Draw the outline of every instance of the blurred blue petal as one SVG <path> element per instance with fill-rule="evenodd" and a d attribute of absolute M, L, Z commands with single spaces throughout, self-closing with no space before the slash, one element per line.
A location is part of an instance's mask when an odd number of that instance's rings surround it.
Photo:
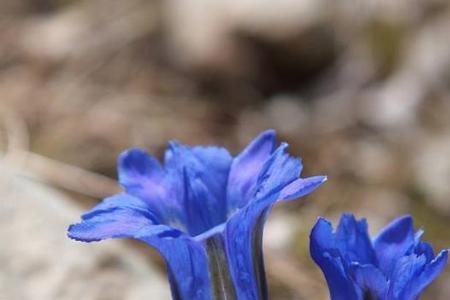
<path fill-rule="evenodd" d="M 354 300 L 359 299 L 359 292 L 357 286 L 352 281 L 349 276 L 348 267 L 347 262 L 342 258 L 335 241 L 333 230 L 331 223 L 325 219 L 319 218 L 312 230 L 310 236 L 310 253 L 312 258 L 321 269 L 328 284 L 331 299 L 336 300 Z"/>
<path fill-rule="evenodd" d="M 379 260 L 379 265 L 383 272 L 389 275 L 393 272 L 393 268 L 397 260 L 408 252 L 415 245 L 415 235 L 413 225 L 413 220 L 411 216 L 404 216 L 395 220 L 386 226 L 375 238 L 373 244 Z"/>
<path fill-rule="evenodd" d="M 365 219 L 357 221 L 354 216 L 349 214 L 343 214 L 335 234 L 335 239 L 337 246 L 344 257 L 346 261 L 356 261 L 361 264 L 376 264 L 377 260 L 368 233 L 368 227 Z"/>
<path fill-rule="evenodd" d="M 321 269 L 328 283 L 331 299 L 347 299 L 364 300 L 368 299 L 385 300 L 416 300 L 423 291 L 442 271 L 447 261 L 447 250 L 443 251 L 435 258 L 430 244 L 420 241 L 423 231 L 414 232 L 413 221 L 410 216 L 405 216 L 395 220 L 384 228 L 372 242 L 369 238 L 365 219 L 359 221 L 349 214 L 343 214 L 336 231 L 334 233 L 330 222 L 322 218 L 318 220 L 311 233 L 310 244 L 311 256 Z"/>

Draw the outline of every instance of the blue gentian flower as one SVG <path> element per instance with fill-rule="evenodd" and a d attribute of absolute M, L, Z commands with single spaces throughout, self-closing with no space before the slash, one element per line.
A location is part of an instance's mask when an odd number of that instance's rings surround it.
<path fill-rule="evenodd" d="M 436 257 L 430 244 L 420 241 L 424 230 L 414 231 L 413 220 L 410 216 L 404 216 L 395 220 L 384 228 L 372 241 L 369 237 L 367 223 L 365 219 L 357 221 L 353 215 L 343 214 L 335 233 L 330 222 L 322 218 L 319 219 L 312 230 L 310 238 L 310 249 L 312 258 L 320 267 L 328 284 L 332 300 L 414 300 L 418 298 L 426 287 L 441 273 L 447 262 L 448 250 L 443 250 Z"/>
<path fill-rule="evenodd" d="M 306 195 L 314 190 L 327 179 L 322 176 L 299 178 L 302 168 L 301 160 L 288 156 L 286 142 L 275 148 L 275 132 L 271 130 L 262 133 L 237 156 L 233 158 L 226 149 L 212 146 L 187 146 L 171 141 L 164 157 L 164 167 L 156 159 L 140 149 L 131 149 L 121 154 L 118 160 L 119 181 L 125 192 L 106 199 L 87 213 L 82 215 L 82 222 L 69 227 L 68 234 L 71 239 L 88 242 L 112 238 L 136 238 L 157 249 L 166 261 L 173 298 L 186 300 L 235 299 L 267 299 L 267 295 L 262 252 L 262 238 L 263 226 L 272 205 L 281 200 L 290 200 Z"/>

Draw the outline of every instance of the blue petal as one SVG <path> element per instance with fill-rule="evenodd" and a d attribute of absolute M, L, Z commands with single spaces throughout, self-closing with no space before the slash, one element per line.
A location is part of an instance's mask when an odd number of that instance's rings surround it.
<path fill-rule="evenodd" d="M 264 198 L 268 195 L 274 193 L 278 193 L 289 184 L 298 178 L 302 170 L 302 165 L 301 160 L 291 157 L 287 152 L 288 145 L 286 143 L 282 143 L 265 163 L 258 177 L 257 183 L 257 188 L 254 195 L 254 198 Z"/>
<path fill-rule="evenodd" d="M 260 201 L 251 203 L 247 206 L 236 212 L 227 222 L 224 234 L 225 238 L 230 271 L 236 286 L 237 299 L 256 300 L 263 299 L 267 299 L 265 277 L 263 264 L 262 247 L 262 234 L 263 228 L 266 218 L 271 206 L 277 199 L 278 195 L 274 194 L 269 197 Z"/>
<path fill-rule="evenodd" d="M 340 220 L 335 236 L 336 244 L 344 258 L 349 262 L 356 262 L 362 264 L 371 264 L 376 265 L 377 261 L 368 232 L 367 223 L 365 219 L 357 221 L 353 215 L 349 214 L 343 214 Z"/>
<path fill-rule="evenodd" d="M 103 240 L 109 238 L 117 238 L 128 237 L 135 238 L 139 235 L 143 234 L 150 235 L 159 234 L 167 232 L 174 232 L 176 230 L 167 226 L 156 223 L 156 219 L 150 210 L 145 209 L 140 200 L 127 195 L 121 194 L 106 199 L 100 204 L 89 212 L 83 215 L 81 223 L 71 225 L 68 230 L 68 236 L 73 239 L 87 242 Z"/>
<path fill-rule="evenodd" d="M 294 186 L 287 189 L 285 193 L 282 193 L 283 188 L 296 179 L 283 172 L 282 168 L 286 168 L 285 172 L 292 172 L 298 175 L 301 169 L 301 165 L 297 164 L 298 160 L 291 160 L 284 152 L 285 148 L 284 146 L 270 157 L 270 162 L 261 173 L 265 173 L 268 178 L 258 178 L 259 183 L 266 186 L 262 186 L 262 188 L 247 205 L 233 214 L 227 222 L 224 233 L 231 274 L 236 286 L 237 299 L 267 299 L 267 291 L 263 264 L 262 245 L 262 237 L 263 227 L 269 212 L 273 204 L 284 197 L 291 197 L 294 193 L 296 197 L 304 195 L 312 191 L 325 180 L 322 178 L 313 178 L 310 180 L 306 179 L 302 182 L 298 181 Z"/>
<path fill-rule="evenodd" d="M 119 183 L 125 188 L 128 193 L 144 198 L 152 198 L 153 193 L 159 194 L 162 188 L 161 185 L 164 176 L 164 172 L 159 162 L 153 157 L 147 154 L 144 150 L 135 148 L 134 149 L 130 149 L 124 152 L 119 156 L 118 163 Z"/>
<path fill-rule="evenodd" d="M 331 223 L 320 217 L 311 231 L 310 240 L 310 252 L 313 259 L 321 269 L 327 282 L 332 300 L 360 300 L 360 293 L 349 276 L 347 269 L 347 264 L 343 259 L 336 245 Z"/>
<path fill-rule="evenodd" d="M 228 214 L 232 213 L 236 209 L 245 206 L 250 199 L 254 192 L 256 181 L 266 161 L 268 160 L 274 149 L 276 136 L 274 130 L 268 130 L 258 135 L 233 161 L 230 171 L 227 187 Z"/>
<path fill-rule="evenodd" d="M 158 161 L 143 150 L 139 149 L 131 149 L 124 152 L 119 156 L 118 165 L 119 181 L 128 194 L 144 200 L 161 221 L 168 224 L 180 222 L 175 220 L 182 219 L 182 209 L 178 199 L 182 193 L 172 188 L 170 184 L 179 180 L 177 178 L 171 181 L 170 176 L 162 168 Z"/>
<path fill-rule="evenodd" d="M 184 221 L 188 230 L 191 235 L 197 235 L 225 221 L 226 217 L 226 187 L 228 175 L 231 163 L 231 157 L 225 149 L 216 147 L 190 147 L 173 142 L 171 142 L 165 156 L 165 160 L 168 173 L 174 177 L 173 181 L 178 181 L 183 191 L 183 198 L 179 200 L 183 208 L 184 216 Z"/>
<path fill-rule="evenodd" d="M 127 194 L 119 194 L 106 198 L 90 210 L 82 214 L 81 218 L 84 220 L 87 220 L 99 214 L 108 212 L 117 209 L 124 209 L 140 211 L 144 214 L 148 214 L 149 218 L 155 220 L 156 216 L 153 216 L 150 212 L 149 206 L 145 202 L 138 198 L 131 196 Z"/>
<path fill-rule="evenodd" d="M 374 248 L 379 262 L 379 267 L 386 276 L 390 278 L 397 260 L 411 250 L 415 243 L 415 237 L 413 225 L 413 219 L 409 216 L 405 216 L 395 220 L 385 227 L 373 241 Z"/>
<path fill-rule="evenodd" d="M 191 148 L 193 153 L 202 164 L 201 172 L 204 172 L 204 176 L 202 179 L 208 187 L 209 191 L 225 205 L 220 209 L 225 209 L 226 193 L 226 188 L 230 169 L 232 161 L 232 157 L 226 149 L 218 147 L 208 146 L 199 146 Z M 196 169 L 197 171 L 201 170 Z"/>
<path fill-rule="evenodd" d="M 362 290 L 364 295 L 370 299 L 377 299 L 382 300 L 386 299 L 387 294 L 389 285 L 388 281 L 382 272 L 374 266 L 369 264 L 363 265 L 356 263 L 352 263 L 351 268 L 352 276 L 355 281 Z"/>
<path fill-rule="evenodd" d="M 232 159 L 230 155 L 226 149 L 212 146 L 204 147 L 189 147 L 175 142 L 171 142 L 168 149 L 165 154 L 165 163 L 167 168 L 176 171 L 182 176 L 185 170 L 189 170 L 191 176 L 191 174 L 199 178 L 203 181 L 214 196 L 221 199 L 225 199 L 225 191 L 230 167 Z"/>
<path fill-rule="evenodd" d="M 412 252 L 419 256 L 420 255 L 424 254 L 427 260 L 427 263 L 434 259 L 434 251 L 432 247 L 429 243 L 425 242 L 422 242 L 421 239 L 424 233 L 424 229 L 420 229 L 415 233 L 414 240 L 415 238 L 414 244 L 414 248 Z"/>
<path fill-rule="evenodd" d="M 224 199 L 225 197 L 227 181 L 232 159 L 232 158 L 226 149 L 212 146 L 202 146 L 190 147 L 173 141 L 169 143 L 169 147 L 165 154 L 165 163 L 167 168 L 176 170 L 181 174 L 186 169 L 190 170 L 192 174 L 200 178 L 208 187 L 211 193 L 215 195 L 218 198 Z"/>
<path fill-rule="evenodd" d="M 432 247 L 429 243 L 425 242 L 420 242 L 415 246 L 414 253 L 417 255 L 425 255 L 427 263 L 434 259 L 434 252 Z"/>
<path fill-rule="evenodd" d="M 417 299 L 423 291 L 432 281 L 436 279 L 446 266 L 448 258 L 448 250 L 442 250 L 436 258 L 426 265 L 422 272 L 417 276 L 412 277 L 411 281 L 407 289 L 405 289 L 403 299 Z"/>
<path fill-rule="evenodd" d="M 165 259 L 168 266 L 169 276 L 172 282 L 173 299 L 184 299 L 207 300 L 211 299 L 211 291 L 206 253 L 201 243 L 192 240 L 180 231 L 165 225 L 155 224 L 153 216 L 143 201 L 129 195 L 121 194 L 106 199 L 82 217 L 83 222 L 69 226 L 68 236 L 73 239 L 88 242 L 111 238 L 133 238 L 141 240 L 158 250 Z"/>
<path fill-rule="evenodd" d="M 314 177 L 299 178 L 288 185 L 281 190 L 279 198 L 283 200 L 293 200 L 308 194 L 312 192 L 316 189 L 327 180 L 327 176 L 312 176 Z"/>
<path fill-rule="evenodd" d="M 182 235 L 175 238 L 169 238 L 156 235 L 147 235 L 143 234 L 137 237 L 158 250 L 166 262 L 167 266 L 169 279 L 171 284 L 172 296 L 174 300 L 188 299 L 199 300 L 208 300 L 212 299 L 211 286 L 209 275 L 207 254 L 202 243 L 197 242 L 186 236 Z"/>
<path fill-rule="evenodd" d="M 194 175 L 189 175 L 190 171 L 186 171 L 187 173 L 185 179 L 188 192 L 185 201 L 185 211 L 187 222 L 187 229 L 192 236 L 198 235 L 226 221 L 224 205 L 225 203 L 219 199 L 212 193 L 210 191 L 204 182 L 199 178 Z"/>

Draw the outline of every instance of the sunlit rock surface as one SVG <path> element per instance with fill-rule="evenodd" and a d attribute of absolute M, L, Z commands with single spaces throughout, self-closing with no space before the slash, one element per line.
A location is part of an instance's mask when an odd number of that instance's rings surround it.
<path fill-rule="evenodd" d="M 170 299 L 169 290 L 164 278 L 154 267 L 137 252 L 116 241 L 98 244 L 85 244 L 74 242 L 65 237 L 67 225 L 77 219 L 80 212 L 64 195 L 11 170 L 2 163 L 0 177 L 0 300 L 47 300 L 51 299 L 66 300 L 111 300 Z"/>

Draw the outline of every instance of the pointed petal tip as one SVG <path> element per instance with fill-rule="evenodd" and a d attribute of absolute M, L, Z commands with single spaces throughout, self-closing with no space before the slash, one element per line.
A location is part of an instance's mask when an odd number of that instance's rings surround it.
<path fill-rule="evenodd" d="M 281 142 L 279 147 L 280 149 L 280 151 L 286 151 L 289 146 L 290 145 L 286 142 L 284 141 L 282 142 Z"/>
<path fill-rule="evenodd" d="M 341 216 L 339 221 L 338 228 L 345 227 L 349 227 L 353 228 L 358 231 L 357 232 L 361 233 L 364 232 L 367 234 L 368 225 L 367 220 L 366 218 L 362 218 L 358 219 L 355 215 L 349 212 L 343 212 Z M 369 238 L 368 235 L 367 238 Z"/>
<path fill-rule="evenodd" d="M 446 264 L 447 266 L 448 260 L 448 254 L 450 250 L 450 248 L 446 249 L 445 249 L 440 252 L 431 263 L 438 261 L 442 261 L 442 262 L 445 268 Z"/>
<path fill-rule="evenodd" d="M 316 222 L 314 226 L 317 226 L 319 224 L 324 224 L 332 226 L 332 223 L 327 219 L 325 217 L 319 216 L 318 218 L 317 216 Z"/>
<path fill-rule="evenodd" d="M 267 129 L 261 132 L 259 135 L 260 136 L 272 137 L 274 138 L 276 137 L 276 133 L 275 129 L 270 128 L 268 129 Z"/>
<path fill-rule="evenodd" d="M 70 224 L 67 229 L 66 234 L 66 236 L 72 239 L 72 231 L 75 224 Z"/>
<path fill-rule="evenodd" d="M 316 221 L 310 233 L 310 237 L 311 239 L 316 238 L 316 235 L 321 231 L 325 229 L 330 232 L 334 231 L 333 230 L 333 227 L 331 222 L 327 219 L 325 217 L 319 216 Z"/>
<path fill-rule="evenodd" d="M 327 176 L 317 175 L 319 176 L 315 176 L 304 178 L 306 179 L 310 179 L 312 183 L 314 186 L 311 191 L 311 192 L 318 188 L 328 180 Z"/>
<path fill-rule="evenodd" d="M 133 164 L 137 161 L 141 160 L 141 159 L 147 155 L 148 155 L 146 151 L 144 149 L 138 148 L 130 148 L 120 153 L 117 159 L 117 165 L 119 169 L 119 176 L 120 174 L 120 169 L 126 168 L 128 165 Z"/>
<path fill-rule="evenodd" d="M 328 176 L 324 175 L 317 175 L 319 176 L 315 176 L 319 179 L 320 179 L 321 182 L 320 183 L 322 184 L 326 182 L 327 180 L 328 182 Z"/>
<path fill-rule="evenodd" d="M 168 141 L 168 146 L 171 147 L 176 147 L 182 144 L 177 140 L 175 139 L 173 139 Z"/>
<path fill-rule="evenodd" d="M 409 222 L 413 223 L 413 217 L 409 214 L 405 214 L 405 215 L 398 217 L 396 220 L 403 222 Z"/>
<path fill-rule="evenodd" d="M 138 170 L 143 173 L 145 168 L 148 164 L 154 165 L 159 167 L 159 162 L 148 153 L 145 149 L 139 148 L 131 148 L 122 152 L 118 157 L 117 162 L 119 171 L 119 175 L 123 175 L 122 172 L 127 172 L 127 170 L 132 169 Z"/>
<path fill-rule="evenodd" d="M 319 217 L 316 222 L 311 231 L 309 237 L 309 244 L 310 254 L 313 259 L 317 264 L 321 265 L 321 262 L 329 265 L 329 262 L 325 262 L 332 257 L 330 257 L 327 259 L 324 257 L 328 255 L 330 250 L 335 249 L 335 245 L 333 229 L 332 223 L 328 220 L 322 217 Z M 321 261 L 325 259 L 326 261 Z"/>
<path fill-rule="evenodd" d="M 340 222 L 345 221 L 355 221 L 356 223 L 357 219 L 354 214 L 353 214 L 350 212 L 346 212 L 342 213 L 342 214 L 340 218 Z"/>
<path fill-rule="evenodd" d="M 333 226 L 331 221 L 327 219 L 324 217 L 321 216 L 317 218 L 316 225 L 320 225 L 319 226 L 323 225 L 331 227 Z"/>
<path fill-rule="evenodd" d="M 402 216 L 401 216 L 393 220 L 390 224 L 395 224 L 398 226 L 402 226 L 411 227 L 412 229 L 414 222 L 413 218 L 411 215 L 407 214 Z"/>
<path fill-rule="evenodd" d="M 253 152 L 257 151 L 257 149 L 261 147 L 264 149 L 265 147 L 269 148 L 269 154 L 273 151 L 275 146 L 276 140 L 276 131 L 272 129 L 268 129 L 259 133 L 259 134 L 255 136 L 243 151 L 243 153 L 249 152 L 247 151 Z M 267 153 L 264 150 L 263 153 Z"/>
<path fill-rule="evenodd" d="M 326 221 L 326 222 L 330 223 L 326 218 L 322 216 L 318 216 L 316 220 L 316 222 L 322 221 Z"/>
<path fill-rule="evenodd" d="M 441 252 L 436 256 L 432 262 L 435 261 L 439 260 L 443 260 L 447 261 L 448 259 L 448 253 L 450 250 L 450 248 L 445 249 L 441 250 Z"/>
<path fill-rule="evenodd" d="M 278 198 L 286 201 L 293 200 L 302 197 L 311 193 L 321 186 L 327 179 L 322 176 L 311 176 L 313 177 L 299 178 L 289 184 L 282 189 Z"/>
<path fill-rule="evenodd" d="M 262 143 L 269 143 L 273 145 L 274 143 L 275 145 L 276 137 L 276 131 L 273 129 L 269 129 L 265 130 L 256 135 L 252 140 L 249 145 L 253 144 Z"/>
<path fill-rule="evenodd" d="M 175 140 L 172 140 L 168 141 L 167 146 L 165 153 L 167 153 L 164 155 L 168 155 L 168 152 L 172 152 L 172 154 L 178 150 L 183 144 L 182 144 L 178 141 L 174 139 Z"/>
<path fill-rule="evenodd" d="M 80 226 L 82 226 L 81 223 L 70 224 L 69 226 L 66 233 L 66 236 L 71 239 L 80 242 L 86 242 L 88 243 L 93 242 L 97 242 L 102 240 L 103 239 L 95 238 L 91 238 L 83 236 L 83 234 L 78 230 L 76 229 Z"/>
<path fill-rule="evenodd" d="M 405 238 L 405 235 L 414 235 L 414 228 L 413 219 L 411 215 L 405 215 L 395 219 L 387 225 L 381 230 L 376 238 L 377 239 L 381 237 L 393 236 L 397 236 L 399 238 Z"/>
<path fill-rule="evenodd" d="M 143 156 L 144 155 L 148 155 L 147 151 L 145 149 L 137 147 L 132 147 L 134 148 L 130 148 L 123 151 L 119 154 L 119 162 L 121 162 L 126 159 L 134 158 Z"/>

